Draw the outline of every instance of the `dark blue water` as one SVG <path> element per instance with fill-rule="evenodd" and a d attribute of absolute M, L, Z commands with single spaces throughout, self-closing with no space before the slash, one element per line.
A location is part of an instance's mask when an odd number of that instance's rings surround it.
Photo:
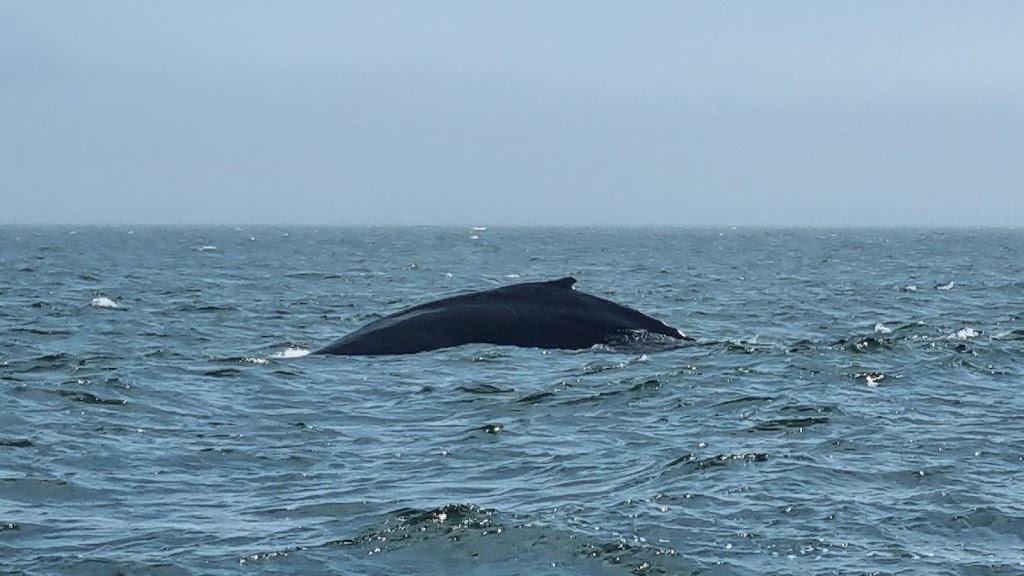
<path fill-rule="evenodd" d="M 233 573 L 457 574 L 1024 574 L 1024 232 L 992 230 L 720 230 L 568 229 L 56 228 L 2 227 L 0 231 L 0 572 L 7 574 L 220 574 Z M 578 289 L 635 307 L 700 339 L 697 345 L 659 352 L 549 351 L 476 345 L 404 357 L 300 357 L 377 317 L 442 295 L 567 275 L 579 278 Z"/>

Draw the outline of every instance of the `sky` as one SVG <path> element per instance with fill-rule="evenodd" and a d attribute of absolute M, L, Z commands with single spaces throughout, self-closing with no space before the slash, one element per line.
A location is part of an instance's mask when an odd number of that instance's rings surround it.
<path fill-rule="evenodd" d="M 598 0 L 292 1 L 0 0 L 0 223 L 143 224 L 842 226 L 1024 226 L 1024 1 L 685 1 L 609 2 Z"/>

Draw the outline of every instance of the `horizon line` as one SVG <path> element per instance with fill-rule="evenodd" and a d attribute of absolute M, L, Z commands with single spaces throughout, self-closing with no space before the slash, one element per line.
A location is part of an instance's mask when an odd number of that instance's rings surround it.
<path fill-rule="evenodd" d="M 761 224 L 742 223 L 738 224 L 717 223 L 713 224 L 616 223 L 546 223 L 540 224 L 518 223 L 322 223 L 296 222 L 267 223 L 223 222 L 200 222 L 196 223 L 178 222 L 156 223 L 152 222 L 116 223 L 92 222 L 0 222 L 0 227 L 73 228 L 253 228 L 315 228 L 392 229 L 407 228 L 462 229 L 519 229 L 526 228 L 549 229 L 625 229 L 728 230 L 754 229 L 771 230 L 839 230 L 847 229 L 858 230 L 935 230 L 946 229 L 969 230 L 1007 230 L 1024 229 L 1024 224 L 986 224 L 973 223 L 951 224 L 899 224 L 889 223 L 867 224 Z"/>

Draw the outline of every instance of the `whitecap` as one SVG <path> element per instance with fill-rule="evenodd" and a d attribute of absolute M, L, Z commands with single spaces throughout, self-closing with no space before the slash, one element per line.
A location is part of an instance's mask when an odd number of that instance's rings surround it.
<path fill-rule="evenodd" d="M 219 249 L 216 246 L 212 245 L 201 245 L 203 246 L 199 246 L 192 248 L 196 251 L 204 252 L 209 251 L 215 251 Z"/>
<path fill-rule="evenodd" d="M 114 309 L 119 308 L 119 305 L 114 301 L 108 297 L 104 296 L 99 296 L 94 298 L 90 301 L 90 305 L 96 307 L 101 308 Z"/>
<path fill-rule="evenodd" d="M 951 290 L 955 285 L 955 281 L 951 281 L 945 284 L 939 284 L 935 286 L 936 291 L 937 290 Z"/>
<path fill-rule="evenodd" d="M 311 350 L 305 348 L 295 347 L 288 347 L 282 351 L 271 354 L 270 357 L 277 359 L 290 359 L 303 357 L 310 354 Z"/>
<path fill-rule="evenodd" d="M 874 327 L 875 332 L 882 334 L 892 334 L 892 329 L 887 327 L 883 323 L 879 322 Z"/>
<path fill-rule="evenodd" d="M 863 379 L 869 387 L 873 388 L 878 387 L 879 383 L 887 377 L 884 373 L 876 372 L 862 372 L 853 374 L 853 378 Z"/>
<path fill-rule="evenodd" d="M 478 240 L 480 237 L 477 235 L 471 235 L 470 238 L 472 240 Z"/>
<path fill-rule="evenodd" d="M 474 226 L 470 228 L 471 231 L 480 232 L 485 231 L 488 229 L 486 227 L 482 226 Z"/>
<path fill-rule="evenodd" d="M 952 334 L 947 337 L 950 339 L 963 340 L 967 340 L 975 338 L 981 335 L 982 332 L 969 327 L 965 327 Z"/>

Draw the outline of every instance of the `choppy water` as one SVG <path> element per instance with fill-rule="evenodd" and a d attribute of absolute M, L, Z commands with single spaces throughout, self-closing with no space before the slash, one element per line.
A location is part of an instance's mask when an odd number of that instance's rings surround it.
<path fill-rule="evenodd" d="M 1024 232 L 989 230 L 716 230 L 568 229 L 52 228 L 0 227 L 0 572 L 102 574 L 344 573 L 349 574 L 1024 574 Z M 459 291 L 575 275 L 579 289 L 638 308 L 701 339 L 698 345 L 648 354 L 590 350 L 574 352 L 471 346 L 405 357 L 293 357 L 399 308 Z"/>

